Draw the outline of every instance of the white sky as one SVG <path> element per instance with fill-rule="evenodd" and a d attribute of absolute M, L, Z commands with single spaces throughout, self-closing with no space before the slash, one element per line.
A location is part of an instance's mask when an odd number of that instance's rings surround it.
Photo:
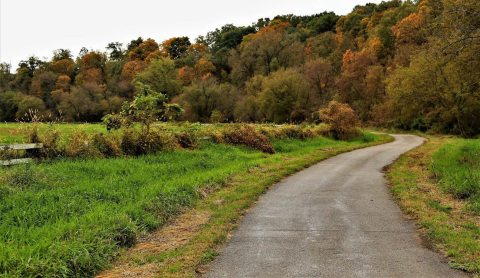
<path fill-rule="evenodd" d="M 189 36 L 192 41 L 197 37 L 228 23 L 239 25 L 248 25 L 260 18 L 284 14 L 308 15 L 325 11 L 332 11 L 341 15 L 350 12 L 354 6 L 370 2 L 379 3 L 381 0 L 200 0 L 155 1 L 151 0 L 0 0 L 0 61 L 11 63 L 14 70 L 20 61 L 32 55 L 42 58 L 50 58 L 53 50 L 61 48 L 69 48 L 75 56 L 82 47 L 103 51 L 109 42 L 118 41 L 126 44 L 137 37 L 152 38 L 159 42 L 174 36 Z"/>

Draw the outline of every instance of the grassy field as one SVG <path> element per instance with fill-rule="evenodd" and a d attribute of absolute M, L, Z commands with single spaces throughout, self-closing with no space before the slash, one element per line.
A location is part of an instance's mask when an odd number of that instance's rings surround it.
<path fill-rule="evenodd" d="M 0 143 L 18 143 L 25 142 L 28 129 L 33 125 L 26 123 L 0 123 Z M 57 130 L 64 136 L 67 136 L 75 132 L 84 131 L 88 133 L 97 132 L 105 132 L 105 127 L 100 124 L 75 124 L 67 123 L 63 124 L 62 123 L 58 124 L 51 125 L 47 124 L 40 124 L 39 126 L 40 132 L 44 132 L 49 129 L 54 127 Z"/>
<path fill-rule="evenodd" d="M 429 137 L 428 142 L 423 146 L 401 157 L 392 167 L 389 172 L 389 176 L 394 194 L 398 199 L 403 209 L 419 223 L 427 243 L 447 256 L 452 267 L 480 275 L 480 140 L 471 140 L 446 137 Z"/>
<path fill-rule="evenodd" d="M 213 143 L 206 141 L 196 150 L 176 150 L 134 158 L 126 157 L 111 159 L 90 159 L 76 160 L 58 159 L 37 164 L 4 168 L 0 174 L 0 276 L 13 277 L 28 277 L 91 276 L 110 265 L 122 250 L 133 245 L 141 235 L 156 229 L 187 207 L 198 205 L 198 201 L 212 192 L 219 192 L 234 179 L 247 178 L 243 191 L 249 196 L 243 196 L 236 192 L 224 193 L 226 198 L 240 198 L 243 202 L 242 208 L 248 207 L 263 190 L 278 179 L 321 159 L 343 151 L 377 143 L 386 138 L 370 134 L 348 142 L 342 142 L 320 137 L 303 140 L 284 139 L 273 142 L 278 153 L 271 155 L 246 148 Z M 15 141 L 22 136 L 21 132 L 15 133 L 16 124 L 12 124 L 9 129 L 2 129 L 4 141 Z M 64 125 L 59 128 L 66 132 L 81 127 L 91 131 L 102 129 L 100 125 Z M 261 171 L 255 176 L 257 185 L 249 179 L 256 170 Z M 227 214 L 232 218 L 239 217 L 240 210 Z"/>

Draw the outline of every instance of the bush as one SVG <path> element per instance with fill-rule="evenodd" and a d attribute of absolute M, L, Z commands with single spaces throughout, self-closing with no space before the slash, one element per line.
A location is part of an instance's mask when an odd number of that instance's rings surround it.
<path fill-rule="evenodd" d="M 357 128 L 358 123 L 358 119 L 353 109 L 347 104 L 340 103 L 335 101 L 331 101 L 328 105 L 328 107 L 319 111 L 320 117 L 323 122 L 327 123 L 330 127 L 330 132 L 332 136 L 336 139 L 344 140 L 348 140 L 353 138 L 359 135 L 359 132 Z"/>
<path fill-rule="evenodd" d="M 124 154 L 129 155 L 138 155 L 139 151 L 137 149 L 137 141 L 138 133 L 131 129 L 127 129 L 123 131 L 121 143 L 121 148 Z"/>
<path fill-rule="evenodd" d="M 217 131 L 213 131 L 209 133 L 209 135 L 215 143 L 220 144 L 226 143 L 225 142 L 225 140 L 223 132 Z"/>
<path fill-rule="evenodd" d="M 35 126 L 29 130 L 28 135 L 28 142 L 33 143 L 39 143 L 43 144 L 43 148 L 37 149 L 28 150 L 27 154 L 29 157 L 42 158 L 53 158 L 63 156 L 65 152 L 64 148 L 60 145 L 60 133 L 56 130 L 52 128 L 47 129 L 42 135 L 39 135 L 38 128 Z"/>
<path fill-rule="evenodd" d="M 122 116 L 113 114 L 111 114 L 104 116 L 102 119 L 103 124 L 106 126 L 107 131 L 120 129 L 121 128 L 123 123 L 123 119 Z"/>
<path fill-rule="evenodd" d="M 223 138 L 225 142 L 230 144 L 237 145 L 242 145 L 250 147 L 261 151 L 267 153 L 273 154 L 275 151 L 272 144 L 268 138 L 260 133 L 253 127 L 249 125 L 241 125 L 240 127 L 230 131 L 225 132 Z"/>
<path fill-rule="evenodd" d="M 198 137 L 196 133 L 195 132 L 187 131 L 183 131 L 185 132 L 176 133 L 175 136 L 179 145 L 183 148 L 190 149 L 194 149 L 198 147 Z"/>
<path fill-rule="evenodd" d="M 124 131 L 122 138 L 121 148 L 125 154 L 135 156 L 153 153 L 156 153 L 163 150 L 170 150 L 175 148 L 176 144 L 175 137 L 171 134 L 163 130 L 137 131 L 132 129 L 128 129 Z"/>
<path fill-rule="evenodd" d="M 74 158 L 83 158 L 96 157 L 100 157 L 103 155 L 95 147 L 90 137 L 86 133 L 82 131 L 83 132 L 76 132 L 71 135 L 65 148 L 65 152 L 66 156 Z"/>
<path fill-rule="evenodd" d="M 122 155 L 122 151 L 119 138 L 113 135 L 105 135 L 101 133 L 100 134 L 96 134 L 93 136 L 92 143 L 93 145 L 103 156 L 108 157 L 117 157 Z"/>

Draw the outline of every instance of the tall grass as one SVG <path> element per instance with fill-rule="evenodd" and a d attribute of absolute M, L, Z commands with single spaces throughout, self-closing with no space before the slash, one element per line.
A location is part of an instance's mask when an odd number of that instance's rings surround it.
<path fill-rule="evenodd" d="M 256 164 L 263 157 L 261 153 L 239 148 L 222 145 L 208 145 L 200 150 L 167 152 L 160 155 L 106 160 L 95 159 L 71 161 L 64 160 L 48 164 L 14 167 L 3 173 L 0 188 L 0 272 L 9 276 L 28 277 L 40 274 L 45 277 L 62 276 L 91 276 L 95 270 L 105 267 L 117 253 L 119 247 L 132 245 L 140 232 L 152 230 L 156 228 L 178 212 L 182 207 L 191 205 L 199 196 L 199 192 L 207 187 L 213 187 L 222 185 L 232 173 L 238 172 Z"/>
<path fill-rule="evenodd" d="M 444 146 L 434 154 L 431 168 L 436 178 L 438 178 L 443 189 L 452 194 L 457 198 L 462 199 L 468 199 L 471 209 L 476 212 L 480 213 L 480 140 L 476 139 L 458 139 L 451 143 Z"/>
<path fill-rule="evenodd" d="M 246 148 L 205 142 L 198 149 L 192 150 L 179 149 L 146 156 L 109 159 L 79 159 L 73 160 L 59 159 L 37 164 L 3 168 L 0 174 L 0 276 L 13 277 L 88 277 L 107 267 L 123 248 L 134 244 L 139 235 L 159 227 L 186 207 L 191 206 L 200 198 L 203 192 L 209 192 L 224 185 L 233 174 L 248 173 L 247 169 L 266 163 L 285 163 L 284 158 L 300 156 L 321 148 L 332 149 L 363 144 L 366 138 L 345 142 L 318 137 L 304 140 L 292 139 L 274 140 L 273 144 L 278 151 L 273 155 Z"/>

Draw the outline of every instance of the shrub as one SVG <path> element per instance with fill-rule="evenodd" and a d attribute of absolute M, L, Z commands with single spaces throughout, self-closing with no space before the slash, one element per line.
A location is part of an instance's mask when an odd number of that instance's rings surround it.
<path fill-rule="evenodd" d="M 140 154 L 156 153 L 163 150 L 170 150 L 175 148 L 176 141 L 172 134 L 168 133 L 163 130 L 152 130 L 154 131 L 144 132 L 140 133 L 138 144 L 139 146 Z"/>
<path fill-rule="evenodd" d="M 65 148 L 65 152 L 66 156 L 74 158 L 102 157 L 102 154 L 95 147 L 90 137 L 86 133 L 82 131 L 83 132 L 76 132 L 71 135 Z"/>
<path fill-rule="evenodd" d="M 182 131 L 184 132 L 176 133 L 175 136 L 179 145 L 183 148 L 189 149 L 193 149 L 198 147 L 198 137 L 196 133 L 195 132 L 187 131 Z"/>
<path fill-rule="evenodd" d="M 122 136 L 121 144 L 120 146 L 124 154 L 129 155 L 137 155 L 139 151 L 138 152 L 137 147 L 138 133 L 131 129 L 126 129 L 125 131 L 124 129 Z"/>
<path fill-rule="evenodd" d="M 105 135 L 101 133 L 97 134 L 95 134 L 92 139 L 92 143 L 93 145 L 103 156 L 108 157 L 117 157 L 122 155 L 122 151 L 119 138 L 114 135 Z"/>
<path fill-rule="evenodd" d="M 31 157 L 40 158 L 53 158 L 63 156 L 65 151 L 61 145 L 60 140 L 60 133 L 56 130 L 52 128 L 47 129 L 42 135 L 39 135 L 38 128 L 35 126 L 29 130 L 28 135 L 28 142 L 33 143 L 39 143 L 43 144 L 43 148 L 37 149 L 28 150 L 27 154 Z"/>
<path fill-rule="evenodd" d="M 34 124 L 32 127 L 27 130 L 28 142 L 33 143 L 42 143 L 42 141 L 40 138 L 40 137 L 37 124 Z M 40 151 L 37 149 L 31 149 L 33 150 L 28 150 L 27 154 L 31 157 L 41 157 Z"/>
<path fill-rule="evenodd" d="M 260 133 L 253 127 L 249 125 L 241 125 L 240 127 L 224 133 L 224 138 L 225 142 L 230 144 L 237 145 L 242 145 L 250 147 L 261 151 L 267 153 L 273 154 L 275 151 L 272 144 L 268 138 Z"/>
<path fill-rule="evenodd" d="M 111 114 L 104 116 L 102 119 L 103 124 L 106 126 L 107 131 L 120 129 L 123 123 L 123 119 L 122 116 L 113 114 Z"/>
<path fill-rule="evenodd" d="M 340 103 L 335 101 L 331 101 L 325 109 L 320 110 L 319 114 L 323 122 L 327 123 L 330 127 L 330 132 L 332 136 L 336 139 L 344 140 L 348 140 L 353 138 L 359 135 L 358 128 L 357 130 L 358 119 L 353 109 L 347 104 Z"/>
<path fill-rule="evenodd" d="M 62 145 L 61 147 L 60 139 L 60 135 L 59 131 L 51 129 L 52 130 L 47 130 L 43 136 L 42 136 L 41 140 L 43 144 L 43 148 L 39 151 L 41 152 L 43 158 L 52 158 L 62 156 L 64 152 Z"/>
<path fill-rule="evenodd" d="M 122 138 L 121 148 L 125 154 L 135 156 L 159 152 L 159 151 L 166 150 L 174 149 L 176 145 L 175 137 L 171 134 L 162 130 L 154 130 L 146 131 L 144 130 L 140 132 L 132 129 L 128 129 L 124 131 Z"/>
<path fill-rule="evenodd" d="M 226 143 L 225 142 L 224 133 L 217 131 L 212 131 L 209 135 L 215 143 L 220 144 Z"/>
<path fill-rule="evenodd" d="M 301 128 L 303 127 L 290 125 L 288 126 L 282 127 L 282 130 L 284 134 L 284 138 L 299 139 L 303 140 L 309 137 L 311 137 L 309 132 L 306 131 Z"/>

